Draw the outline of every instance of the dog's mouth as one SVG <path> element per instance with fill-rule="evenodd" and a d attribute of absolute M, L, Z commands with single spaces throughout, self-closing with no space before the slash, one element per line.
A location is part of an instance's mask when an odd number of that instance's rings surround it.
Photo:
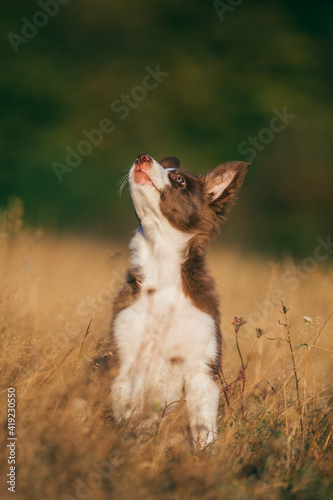
<path fill-rule="evenodd" d="M 134 181 L 139 184 L 148 184 L 148 183 L 152 185 L 152 182 L 148 174 L 139 168 L 134 171 Z"/>
<path fill-rule="evenodd" d="M 133 174 L 133 179 L 136 184 L 145 185 L 154 187 L 158 192 L 159 190 L 151 179 L 147 172 L 143 169 L 145 164 L 141 164 L 141 165 L 136 164 L 135 167 Z"/>

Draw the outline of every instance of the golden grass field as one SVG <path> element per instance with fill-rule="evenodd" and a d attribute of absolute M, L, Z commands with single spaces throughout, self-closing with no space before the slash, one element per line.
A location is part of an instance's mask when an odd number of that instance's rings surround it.
<path fill-rule="evenodd" d="M 161 420 L 144 434 L 135 429 L 135 423 L 119 427 L 113 421 L 108 396 L 110 376 L 101 369 L 93 370 L 94 360 L 108 352 L 106 341 L 109 329 L 113 298 L 121 283 L 128 256 L 127 246 L 66 236 L 59 238 L 21 227 L 20 210 L 17 204 L 16 209 L 2 218 L 0 252 L 1 416 L 1 499 L 14 498 L 18 500 L 129 499 L 236 499 L 333 499 L 332 399 L 333 321 L 333 269 L 328 259 L 309 268 L 301 261 L 302 278 L 290 284 L 284 273 L 294 273 L 292 260 L 274 261 L 213 244 L 208 261 L 221 295 L 222 328 L 224 336 L 223 353 L 223 371 L 228 390 L 221 390 L 218 439 L 213 450 L 193 451 L 189 444 L 186 412 L 183 404 L 167 408 Z M 16 388 L 16 494 L 7 491 L 8 456 L 7 439 L 7 391 L 10 386 Z M 233 322 L 236 315 L 248 322 L 239 329 L 238 341 L 246 370 L 242 412 L 241 395 L 244 379 L 237 381 L 241 367 Z M 286 340 L 288 334 L 282 309 L 281 298 L 288 309 L 287 316 L 299 387 L 297 395 L 290 345 Z M 256 327 L 264 331 L 258 339 Z M 304 316 L 312 319 L 306 323 Z"/>

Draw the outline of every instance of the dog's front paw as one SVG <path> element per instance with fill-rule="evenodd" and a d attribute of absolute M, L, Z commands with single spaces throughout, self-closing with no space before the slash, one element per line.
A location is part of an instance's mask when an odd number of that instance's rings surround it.
<path fill-rule="evenodd" d="M 215 426 L 210 429 L 204 424 L 198 424 L 192 431 L 193 436 L 192 441 L 193 446 L 196 450 L 200 450 L 210 446 L 215 442 L 218 436 L 217 428 Z"/>

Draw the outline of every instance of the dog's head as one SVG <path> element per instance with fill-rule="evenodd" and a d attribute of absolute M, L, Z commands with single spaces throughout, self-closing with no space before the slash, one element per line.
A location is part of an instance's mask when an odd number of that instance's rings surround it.
<path fill-rule="evenodd" d="M 182 232 L 191 235 L 203 234 L 211 236 L 218 231 L 219 222 L 223 221 L 228 209 L 231 205 L 237 191 L 241 185 L 250 164 L 245 162 L 231 162 L 222 164 L 206 174 L 197 176 L 181 169 L 179 160 L 174 157 L 167 157 L 158 162 L 148 155 L 140 154 L 130 170 L 129 177 L 132 198 L 137 215 L 143 225 L 146 219 L 153 219 L 158 223 L 161 218 L 166 219 L 171 226 Z"/>

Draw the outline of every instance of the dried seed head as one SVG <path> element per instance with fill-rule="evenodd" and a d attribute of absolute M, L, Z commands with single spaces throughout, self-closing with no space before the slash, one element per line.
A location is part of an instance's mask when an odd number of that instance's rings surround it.
<path fill-rule="evenodd" d="M 235 316 L 234 318 L 234 322 L 232 323 L 234 326 L 236 335 L 238 333 L 241 326 L 247 323 L 246 322 L 242 317 L 239 318 Z"/>

